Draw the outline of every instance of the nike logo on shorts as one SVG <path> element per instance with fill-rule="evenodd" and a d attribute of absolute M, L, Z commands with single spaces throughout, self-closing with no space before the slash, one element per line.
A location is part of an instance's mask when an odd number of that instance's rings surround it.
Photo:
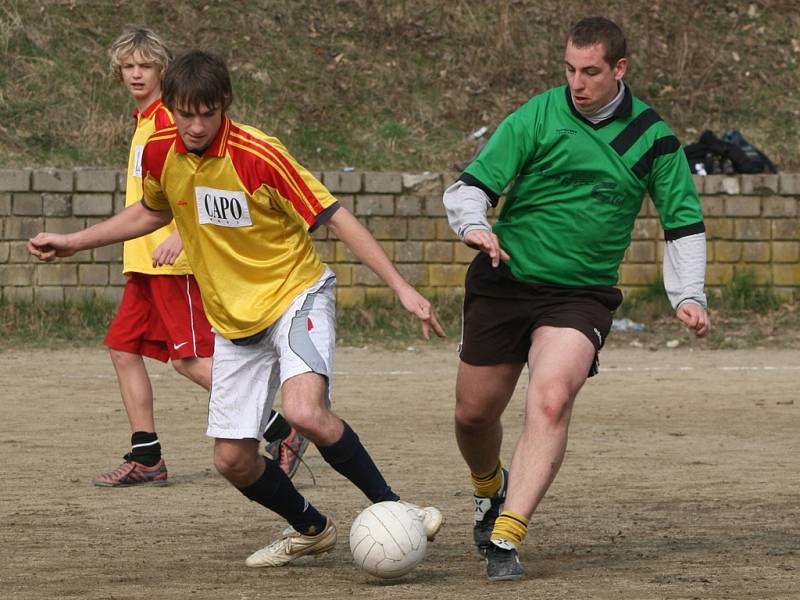
<path fill-rule="evenodd" d="M 188 343 L 189 342 L 182 342 L 184 343 L 177 344 L 173 344 L 174 351 L 179 349 Z"/>

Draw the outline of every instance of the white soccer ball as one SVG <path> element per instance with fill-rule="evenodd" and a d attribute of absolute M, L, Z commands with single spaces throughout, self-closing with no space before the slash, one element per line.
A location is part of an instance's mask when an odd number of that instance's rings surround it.
<path fill-rule="evenodd" d="M 352 525 L 349 539 L 350 547 L 355 563 L 370 574 L 380 578 L 391 579 L 404 575 L 421 563 L 425 556 L 427 547 L 427 541 L 421 520 L 415 510 L 399 502 L 386 501 L 371 505 L 358 515 Z"/>

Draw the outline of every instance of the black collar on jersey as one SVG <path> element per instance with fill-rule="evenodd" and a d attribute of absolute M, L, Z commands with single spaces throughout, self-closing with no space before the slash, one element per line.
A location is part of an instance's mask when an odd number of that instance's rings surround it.
<path fill-rule="evenodd" d="M 575 107 L 573 102 L 568 84 L 565 89 L 567 104 L 574 115 L 589 126 L 596 130 L 605 126 L 617 119 L 624 119 L 630 117 L 632 110 L 632 93 L 629 85 L 625 85 L 624 97 L 619 105 L 611 116 L 597 123 L 594 123 L 584 117 Z"/>

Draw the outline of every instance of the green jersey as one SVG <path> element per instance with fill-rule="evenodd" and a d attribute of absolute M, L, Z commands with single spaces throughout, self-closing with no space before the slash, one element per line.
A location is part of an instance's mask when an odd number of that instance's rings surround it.
<path fill-rule="evenodd" d="M 504 120 L 476 159 L 469 165 L 459 179 L 484 190 L 495 206 L 502 192 L 510 185 L 494 231 L 511 259 L 508 264 L 515 279 L 529 283 L 544 283 L 568 286 L 612 286 L 617 283 L 619 266 L 629 245 L 634 222 L 647 192 L 653 200 L 668 240 L 704 231 L 701 206 L 686 158 L 676 137 L 655 111 L 626 90 L 623 100 L 612 117 L 594 125 L 574 109 L 568 87 L 560 86 L 534 97 Z"/>

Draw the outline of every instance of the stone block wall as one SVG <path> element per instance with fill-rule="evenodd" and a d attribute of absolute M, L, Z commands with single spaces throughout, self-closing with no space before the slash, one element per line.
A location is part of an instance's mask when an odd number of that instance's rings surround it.
<path fill-rule="evenodd" d="M 0 295 L 8 300 L 54 301 L 94 296 L 118 300 L 125 280 L 121 273 L 121 246 L 102 248 L 47 264 L 32 260 L 25 247 L 27 239 L 40 231 L 71 232 L 109 217 L 124 206 L 125 174 L 115 169 L 0 169 Z M 426 294 L 445 293 L 460 289 L 474 251 L 459 242 L 448 226 L 441 199 L 443 190 L 454 178 L 455 174 L 327 171 L 315 174 L 375 236 L 406 278 Z M 742 270 L 752 271 L 760 283 L 771 284 L 788 298 L 800 298 L 800 174 L 694 177 L 704 206 L 708 243 L 707 286 L 720 287 Z M 627 291 L 647 285 L 660 277 L 663 252 L 663 235 L 654 206 L 646 201 L 634 228 L 632 244 L 620 269 L 620 286 Z M 323 226 L 313 236 L 322 259 L 331 265 L 338 277 L 338 301 L 343 304 L 359 303 L 371 297 L 392 298 L 390 291 Z"/>

